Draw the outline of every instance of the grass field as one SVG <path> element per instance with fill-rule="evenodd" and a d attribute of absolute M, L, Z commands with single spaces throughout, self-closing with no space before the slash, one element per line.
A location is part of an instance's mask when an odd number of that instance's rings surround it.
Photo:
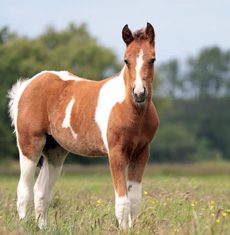
<path fill-rule="evenodd" d="M 146 169 L 146 173 L 143 180 L 143 198 L 141 210 L 139 216 L 133 226 L 129 231 L 119 231 L 117 222 L 114 213 L 114 194 L 111 176 L 108 170 L 108 166 L 98 166 L 86 168 L 79 166 L 66 166 L 62 175 L 55 186 L 53 198 L 49 211 L 49 225 L 45 230 L 41 231 L 37 227 L 34 214 L 34 210 L 32 207 L 26 222 L 19 222 L 16 210 L 16 190 L 19 177 L 17 166 L 9 169 L 5 167 L 0 167 L 0 234 L 230 234 L 230 165 L 225 163 L 220 165 L 172 165 L 150 166 Z"/>

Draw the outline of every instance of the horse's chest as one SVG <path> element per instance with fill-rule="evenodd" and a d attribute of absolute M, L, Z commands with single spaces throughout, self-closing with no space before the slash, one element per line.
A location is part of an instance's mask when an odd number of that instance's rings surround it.
<path fill-rule="evenodd" d="M 127 148 L 130 152 L 135 149 L 139 146 L 143 146 L 142 147 L 151 142 L 156 130 L 156 126 L 152 117 L 149 116 L 140 118 L 140 119 L 131 115 L 132 114 L 125 112 L 121 107 L 120 109 L 118 104 L 111 113 L 108 126 L 108 131 L 107 133 L 109 146 L 113 148 L 115 146 L 123 146 L 123 148 Z"/>

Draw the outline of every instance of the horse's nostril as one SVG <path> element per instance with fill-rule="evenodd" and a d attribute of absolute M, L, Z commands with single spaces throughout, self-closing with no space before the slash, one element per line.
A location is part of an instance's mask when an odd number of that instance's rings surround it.
<path fill-rule="evenodd" d="M 147 88 L 143 87 L 143 91 L 138 94 L 138 96 L 140 96 L 145 97 L 146 93 L 146 89 Z"/>

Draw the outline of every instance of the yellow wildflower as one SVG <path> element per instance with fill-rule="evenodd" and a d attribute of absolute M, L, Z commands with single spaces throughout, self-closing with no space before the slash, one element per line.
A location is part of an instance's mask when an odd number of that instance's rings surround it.
<path fill-rule="evenodd" d="M 0 216 L 0 220 L 2 217 L 4 216 Z"/>
<path fill-rule="evenodd" d="M 155 202 L 156 201 L 152 201 L 153 205 Z"/>
<path fill-rule="evenodd" d="M 212 210 L 214 206 L 212 204 L 210 207 L 210 210 Z"/>
<path fill-rule="evenodd" d="M 220 219 L 216 219 L 216 223 L 219 223 L 220 221 Z"/>
<path fill-rule="evenodd" d="M 156 203 L 158 203 L 158 200 L 156 200 Z"/>
<path fill-rule="evenodd" d="M 211 213 L 211 216 L 215 216 L 215 214 L 213 213 Z"/>
<path fill-rule="evenodd" d="M 166 201 L 167 199 L 167 201 L 171 199 L 168 197 L 167 197 Z"/>
<path fill-rule="evenodd" d="M 148 194 L 147 191 L 144 191 L 144 194 L 147 195 Z"/>
<path fill-rule="evenodd" d="M 191 203 L 191 206 L 194 207 L 194 203 Z"/>
<path fill-rule="evenodd" d="M 211 203 L 212 204 L 214 204 L 216 202 L 212 200 Z"/>
<path fill-rule="evenodd" d="M 222 215 L 224 217 L 226 217 L 227 213 L 225 212 L 223 212 Z"/>
<path fill-rule="evenodd" d="M 98 205 L 100 203 L 102 202 L 99 200 L 97 200 Z"/>
<path fill-rule="evenodd" d="M 228 209 L 225 211 L 230 212 L 230 210 Z"/>

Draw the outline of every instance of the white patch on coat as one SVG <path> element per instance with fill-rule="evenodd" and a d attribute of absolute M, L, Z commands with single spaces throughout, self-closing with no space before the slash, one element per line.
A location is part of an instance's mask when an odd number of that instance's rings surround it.
<path fill-rule="evenodd" d="M 109 152 L 107 139 L 107 128 L 110 115 L 112 109 L 116 103 L 121 103 L 124 101 L 125 97 L 125 87 L 123 75 L 124 73 L 124 68 L 123 68 L 119 76 L 116 77 L 110 80 L 104 84 L 100 91 L 97 105 L 95 115 L 95 120 L 99 127 L 101 131 L 102 138 L 105 146 L 107 150 L 107 152 Z"/>
<path fill-rule="evenodd" d="M 120 198 L 115 190 L 115 214 L 119 223 L 119 225 L 120 229 L 124 229 L 125 230 L 127 226 L 128 221 L 130 214 L 130 206 L 131 204 L 129 198 L 127 196 L 121 197 Z"/>
<path fill-rule="evenodd" d="M 52 71 L 46 71 L 52 73 L 60 77 L 62 80 L 66 81 L 70 80 L 79 81 L 85 80 L 83 81 L 89 81 L 86 79 L 84 79 L 76 76 L 70 75 L 68 71 L 58 71 L 60 72 Z"/>
<path fill-rule="evenodd" d="M 136 66 L 135 71 L 136 69 L 136 75 L 135 86 L 134 91 L 136 94 L 140 94 L 140 93 L 144 92 L 144 89 L 142 81 L 141 76 L 140 74 L 143 63 L 143 50 L 141 49 L 138 56 L 136 60 Z"/>
<path fill-rule="evenodd" d="M 141 204 L 142 195 L 141 190 L 141 183 L 133 182 L 134 181 L 129 181 L 127 182 L 128 188 L 128 197 L 131 203 L 131 211 L 129 219 L 129 226 L 130 228 L 133 222 L 137 216 L 139 212 Z"/>
<path fill-rule="evenodd" d="M 72 135 L 74 138 L 75 140 L 77 137 L 77 135 L 72 128 L 70 123 L 71 119 L 71 114 L 73 105 L 75 101 L 75 100 L 73 97 L 67 106 L 65 113 L 65 117 L 63 121 L 62 126 L 64 128 L 70 128 L 70 130 L 72 134 Z"/>

